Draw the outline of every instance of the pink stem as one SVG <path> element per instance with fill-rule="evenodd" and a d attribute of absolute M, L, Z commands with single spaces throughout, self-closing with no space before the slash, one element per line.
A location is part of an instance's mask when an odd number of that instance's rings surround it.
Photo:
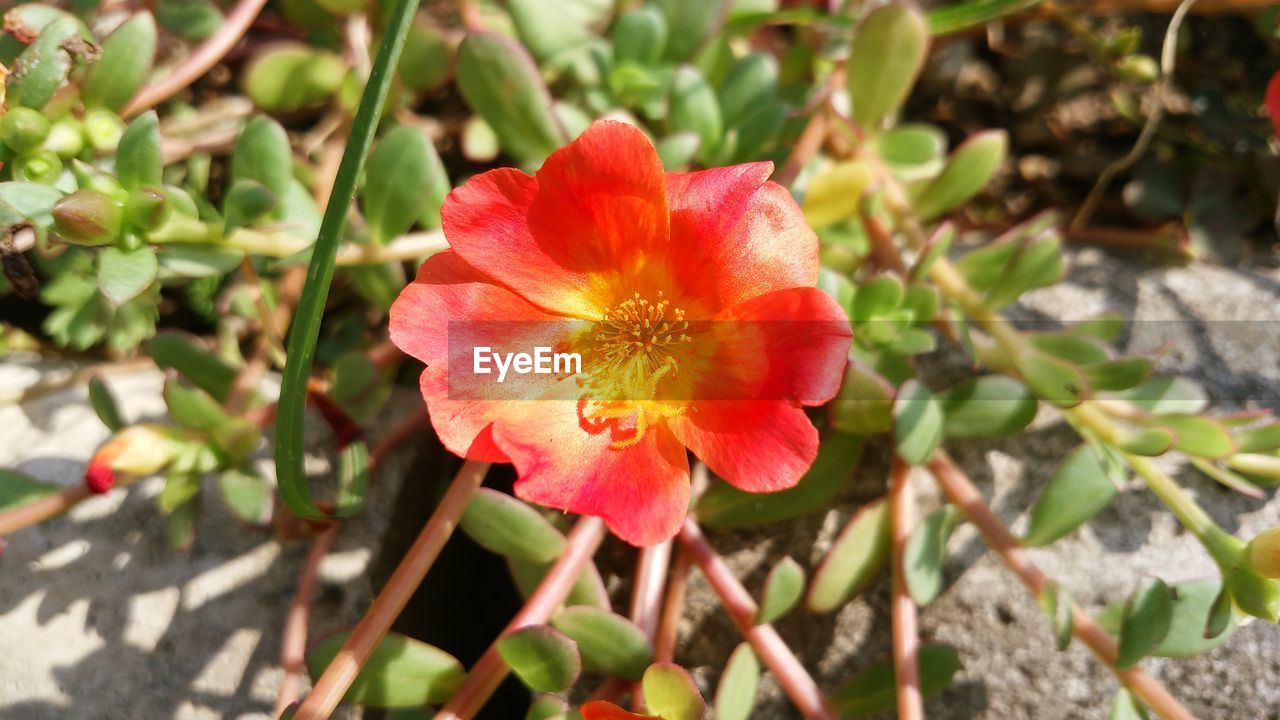
<path fill-rule="evenodd" d="M 285 673 L 273 712 L 273 717 L 279 717 L 287 707 L 298 699 L 301 674 L 304 666 L 311 606 L 315 593 L 320 563 L 328 553 L 340 524 L 334 523 L 314 539 L 298 582 L 296 594 L 288 612 L 282 638 L 281 663 Z"/>
<path fill-rule="evenodd" d="M 977 528 L 988 545 L 1024 584 L 1032 594 L 1038 596 L 1044 589 L 1048 579 L 1033 563 L 1014 535 L 986 505 L 979 491 L 943 451 L 938 450 L 928 465 L 942 491 Z M 1194 720 L 1194 716 L 1156 680 L 1138 667 L 1120 670 L 1115 667 L 1117 642 L 1077 605 L 1072 603 L 1073 632 L 1119 679 L 1129 690 L 1165 720 Z"/>
<path fill-rule="evenodd" d="M 163 102 L 187 87 L 215 66 L 242 37 L 265 5 L 268 0 L 240 0 L 215 33 L 207 39 L 166 76 L 139 91 L 121 111 L 121 116 L 126 118 L 135 115 Z"/>
<path fill-rule="evenodd" d="M 652 642 L 655 638 L 659 625 L 662 597 L 671 555 L 672 541 L 669 539 L 656 545 L 643 548 L 639 551 L 630 609 L 630 618 L 645 634 Z M 635 712 L 642 712 L 644 707 L 642 683 L 637 682 L 632 685 L 631 693 L 632 707 Z"/>
<path fill-rule="evenodd" d="M 682 545 L 677 548 L 674 564 L 668 581 L 667 595 L 664 603 L 659 627 L 654 644 L 654 662 L 673 662 L 678 639 L 679 625 L 683 613 L 688 574 L 692 561 L 689 551 Z"/>
<path fill-rule="evenodd" d="M 810 675 L 771 625 L 756 625 L 755 620 L 758 608 L 750 595 L 707 541 L 693 518 L 687 518 L 679 536 L 682 543 L 691 553 L 694 561 L 711 584 L 734 623 L 804 716 L 810 720 L 836 720 L 837 715 Z"/>
<path fill-rule="evenodd" d="M 521 627 L 545 623 L 550 616 L 564 601 L 578 577 L 597 549 L 605 534 L 604 525 L 599 518 L 585 517 L 579 520 L 569 535 L 563 552 L 525 604 L 500 634 L 499 638 Z M 468 720 L 478 712 L 511 670 L 498 653 L 496 640 L 470 671 L 459 690 L 435 716 L 435 720 Z"/>
<path fill-rule="evenodd" d="M 923 720 L 924 714 L 917 661 L 919 646 L 917 608 L 907 588 L 905 573 L 905 549 L 914 522 L 909 480 L 911 467 L 895 456 L 892 465 L 889 499 L 892 525 L 892 597 L 891 604 L 893 653 L 898 714 L 899 720 Z"/>
<path fill-rule="evenodd" d="M 0 514 L 0 535 L 6 535 L 66 512 L 95 494 L 82 484 L 72 486 L 53 494 L 43 496 Z"/>
<path fill-rule="evenodd" d="M 473 495 L 484 479 L 489 463 L 466 461 L 420 534 L 373 603 L 327 668 L 294 716 L 294 720 L 324 720 L 330 716 L 376 646 L 386 634 L 424 577 L 453 531 Z"/>

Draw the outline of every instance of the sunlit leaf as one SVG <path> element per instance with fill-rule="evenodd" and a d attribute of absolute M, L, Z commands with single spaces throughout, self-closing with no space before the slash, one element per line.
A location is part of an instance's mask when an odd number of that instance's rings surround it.
<path fill-rule="evenodd" d="M 379 641 L 344 696 L 347 703 L 386 708 L 418 706 L 444 702 L 459 688 L 465 675 L 462 665 L 449 654 L 433 646 L 397 633 L 391 633 Z M 323 640 L 307 654 L 306 663 L 313 682 L 320 677 L 341 648 L 349 633 L 343 632 Z"/>
<path fill-rule="evenodd" d="M 497 645 L 499 653 L 524 684 L 536 692 L 558 692 L 566 689 L 576 680 L 581 668 L 581 664 L 576 643 L 555 629 L 545 625 L 533 625 L 520 628 L 499 638 Z"/>
<path fill-rule="evenodd" d="M 1080 446 L 1064 459 L 1046 485 L 1030 510 L 1030 518 L 1023 543 L 1032 547 L 1047 545 L 1067 535 L 1105 508 L 1117 492 L 1115 486 L 1105 473 L 1094 452 L 1087 446 Z"/>
<path fill-rule="evenodd" d="M 829 612 L 839 608 L 868 586 L 888 561 L 890 538 L 888 514 L 884 497 L 869 503 L 860 508 L 841 532 L 815 572 L 811 582 L 806 601 L 808 608 L 816 612 Z"/>

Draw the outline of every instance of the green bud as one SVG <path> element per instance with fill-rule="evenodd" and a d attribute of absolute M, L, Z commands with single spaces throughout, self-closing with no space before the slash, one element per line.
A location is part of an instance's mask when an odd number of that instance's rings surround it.
<path fill-rule="evenodd" d="M 127 198 L 127 194 L 114 176 L 104 173 L 79 160 L 72 160 L 71 169 L 79 188 L 97 191 L 113 197 L 122 202 Z"/>
<path fill-rule="evenodd" d="M 25 181 L 45 184 L 52 183 L 62 171 L 63 166 L 61 160 L 55 153 L 45 150 L 38 150 L 31 153 L 20 156 L 14 165 L 14 174 L 17 179 Z"/>
<path fill-rule="evenodd" d="M 1132 54 L 1124 57 L 1117 62 L 1116 67 L 1117 74 L 1123 79 L 1146 84 L 1155 82 L 1159 77 L 1160 72 L 1158 64 L 1152 57 L 1142 54 Z"/>
<path fill-rule="evenodd" d="M 84 135 L 90 146 L 97 151 L 104 152 L 115 150 L 126 126 L 122 119 L 113 112 L 100 108 L 96 108 L 87 112 L 83 125 Z"/>
<path fill-rule="evenodd" d="M 43 148 L 55 153 L 64 159 L 76 157 L 83 151 L 85 144 L 83 129 L 78 121 L 70 117 L 64 117 L 53 124 L 43 144 Z"/>
<path fill-rule="evenodd" d="M 1136 51 L 1141 43 L 1142 35 L 1141 29 L 1134 27 L 1130 27 L 1118 32 L 1107 44 L 1107 50 L 1115 57 L 1121 57 L 1126 56 Z"/>
<path fill-rule="evenodd" d="M 59 200 L 52 210 L 55 231 L 65 242 L 81 245 L 101 245 L 113 243 L 122 230 L 124 215 L 124 203 L 101 191 L 90 189 L 81 189 Z"/>
<path fill-rule="evenodd" d="M 130 192 L 126 205 L 128 222 L 133 226 L 145 231 L 155 230 L 164 224 L 172 212 L 164 190 L 153 186 L 146 186 Z"/>
<path fill-rule="evenodd" d="M 0 141 L 19 153 L 23 153 L 37 149 L 50 131 L 50 123 L 39 111 L 25 107 L 15 107 L 0 117 Z"/>
<path fill-rule="evenodd" d="M 1251 540 L 1246 549 L 1246 564 L 1251 571 L 1263 577 L 1275 579 L 1280 579 L 1280 528 L 1273 528 L 1260 533 Z"/>
<path fill-rule="evenodd" d="M 1245 568 L 1235 568 L 1226 576 L 1226 586 L 1238 608 L 1249 615 L 1274 623 L 1280 622 L 1280 581 L 1261 577 Z"/>

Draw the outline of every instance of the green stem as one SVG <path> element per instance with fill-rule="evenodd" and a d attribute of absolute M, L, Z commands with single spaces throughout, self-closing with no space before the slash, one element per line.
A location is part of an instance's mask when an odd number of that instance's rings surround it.
<path fill-rule="evenodd" d="M 283 373 L 276 429 L 276 467 L 281 496 L 293 512 L 303 517 L 319 517 L 325 514 L 312 502 L 304 469 L 303 431 L 306 387 L 311 371 L 328 292 L 335 271 L 338 248 L 358 177 L 368 155 L 401 52 L 420 0 L 397 0 L 358 107 L 321 224 L 287 346 L 288 360 Z"/>

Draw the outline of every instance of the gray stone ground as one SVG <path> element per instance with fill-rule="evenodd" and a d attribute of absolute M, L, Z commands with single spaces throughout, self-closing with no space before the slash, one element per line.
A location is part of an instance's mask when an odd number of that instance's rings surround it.
<path fill-rule="evenodd" d="M 276 693 L 279 629 L 307 546 L 285 545 L 233 523 L 213 497 L 206 497 L 197 542 L 188 554 L 169 551 L 152 501 L 160 483 L 152 481 L 86 503 L 68 516 L 12 536 L 0 560 L 0 720 L 218 718 L 265 718 Z M 1160 369 L 1197 378 L 1221 408 L 1280 406 L 1280 272 L 1201 266 L 1161 270 L 1088 251 L 1080 253 L 1067 283 L 1029 298 L 1017 312 L 1020 320 L 1079 319 L 1110 308 L 1135 319 L 1121 344 L 1134 352 L 1166 347 Z M 926 707 L 931 718 L 1033 719 L 1104 718 L 1116 682 L 1080 647 L 1055 652 L 1038 608 L 1024 590 L 984 549 L 971 528 L 962 527 L 953 539 L 947 573 L 950 586 L 922 615 L 923 635 L 959 647 L 964 665 L 955 683 Z M 1134 485 L 1089 526 L 1049 549 L 1033 551 L 1034 559 L 1090 609 L 1120 599 L 1146 574 L 1172 581 L 1211 576 L 1215 568 L 1197 545 L 1150 494 Z M 1229 720 L 1280 718 L 1280 629 L 1257 622 L 1241 628 L 1227 645 L 1200 659 L 1144 663 L 1202 718 Z M 0 406 L 0 464 L 65 484 L 79 481 L 83 461 L 107 434 L 86 406 L 81 389 L 22 406 Z M 1047 410 L 1029 433 L 1006 441 L 956 443 L 951 448 L 1002 517 L 1018 528 L 1031 501 L 1060 458 L 1077 443 L 1072 434 Z M 847 517 L 860 503 L 883 493 L 887 450 L 873 445 L 836 509 L 763 532 L 715 532 L 711 538 L 753 589 L 778 557 L 788 553 L 811 570 Z M 889 651 L 887 593 L 882 586 L 831 617 L 795 611 L 780 623 L 780 630 L 826 687 Z M 353 621 L 371 594 L 365 570 L 386 528 L 400 472 L 383 473 L 369 512 L 345 529 L 324 574 L 313 626 L 321 633 Z M 678 657 L 709 691 L 738 638 L 701 578 L 694 572 Z M 1175 465 L 1171 467 L 1221 524 L 1245 537 L 1280 523 L 1280 500 L 1258 502 L 1236 496 Z M 157 373 L 116 375 L 110 382 L 133 419 L 162 413 Z M 766 678 L 758 718 L 788 718 L 794 715 L 772 681 Z M 8 357 L 0 370 L 0 391 L 32 381 L 39 373 Z M 914 479 L 923 507 L 937 504 L 926 476 Z"/>

